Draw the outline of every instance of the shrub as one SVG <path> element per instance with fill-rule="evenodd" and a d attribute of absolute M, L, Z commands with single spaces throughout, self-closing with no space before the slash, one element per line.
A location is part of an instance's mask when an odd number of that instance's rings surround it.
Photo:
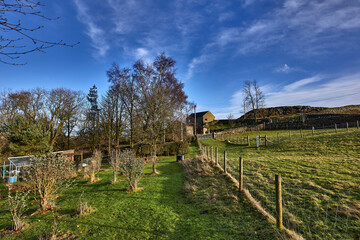
<path fill-rule="evenodd" d="M 35 187 L 35 191 L 39 194 L 40 202 L 40 206 L 43 211 L 54 206 L 54 200 L 58 197 L 60 190 L 63 190 L 71 186 L 72 181 L 68 179 L 73 169 L 73 162 L 68 160 L 63 159 L 62 155 L 58 154 L 48 154 L 35 157 L 31 160 L 31 164 L 26 170 L 26 175 L 29 181 L 29 183 Z"/>
<path fill-rule="evenodd" d="M 85 201 L 84 197 L 84 193 L 83 191 L 79 198 L 79 204 L 77 210 L 78 214 L 82 216 L 92 212 L 92 208 L 89 205 L 87 201 Z"/>
<path fill-rule="evenodd" d="M 100 150 L 95 150 L 92 157 L 90 159 L 90 163 L 88 167 L 87 166 L 88 175 L 90 175 L 90 179 L 89 181 L 90 183 L 94 183 L 96 180 L 95 175 L 100 171 L 102 158 L 102 154 Z"/>
<path fill-rule="evenodd" d="M 111 154 L 109 158 L 109 163 L 113 171 L 113 183 L 116 183 L 117 181 L 117 174 L 121 167 L 121 163 L 120 154 L 121 154 L 120 150 L 112 150 Z"/>
<path fill-rule="evenodd" d="M 12 217 L 12 221 L 13 227 L 12 225 L 13 230 L 18 231 L 19 231 L 25 226 L 24 217 L 25 219 L 24 213 L 27 207 L 26 202 L 28 198 L 28 191 L 22 192 L 18 192 L 17 190 L 14 196 L 11 193 L 10 189 L 9 187 L 8 198 L 8 203 L 10 211 Z"/>
<path fill-rule="evenodd" d="M 144 164 L 142 159 L 136 158 L 136 156 L 132 151 L 128 150 L 125 150 L 120 153 L 121 165 L 124 172 L 124 174 L 129 185 L 129 190 L 132 191 L 136 191 L 137 189 L 138 182 L 142 176 L 143 172 Z"/>

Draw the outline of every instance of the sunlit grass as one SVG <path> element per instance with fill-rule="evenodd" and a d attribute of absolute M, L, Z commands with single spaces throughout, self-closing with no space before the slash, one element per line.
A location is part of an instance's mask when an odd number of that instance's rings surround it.
<path fill-rule="evenodd" d="M 281 174 L 283 179 L 284 220 L 287 225 L 310 239 L 336 239 L 340 238 L 355 239 L 360 237 L 360 172 L 360 132 L 353 128 L 348 132 L 344 128 L 336 134 L 334 129 L 328 130 L 317 130 L 313 137 L 311 130 L 303 132 L 303 138 L 301 138 L 300 133 L 292 131 L 292 140 L 288 139 L 288 131 L 275 131 L 251 132 L 227 137 L 231 142 L 210 139 L 200 141 L 205 144 L 218 147 L 221 159 L 223 155 L 223 151 L 227 151 L 229 172 L 238 178 L 238 157 L 244 157 L 244 176 L 245 184 L 250 190 L 273 215 L 275 211 L 274 198 L 274 174 Z M 255 139 L 256 135 L 266 135 L 271 142 L 268 146 L 255 147 Z M 237 144 L 237 137 L 250 136 L 253 140 L 250 147 L 245 145 Z M 277 132 L 282 138 L 277 144 Z"/>

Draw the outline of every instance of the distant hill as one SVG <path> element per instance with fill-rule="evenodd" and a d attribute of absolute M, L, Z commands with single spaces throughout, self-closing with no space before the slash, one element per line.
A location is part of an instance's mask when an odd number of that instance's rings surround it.
<path fill-rule="evenodd" d="M 293 117 L 298 116 L 301 114 L 306 114 L 310 115 L 315 114 L 315 115 L 324 114 L 336 115 L 339 114 L 360 114 L 360 105 L 349 105 L 347 106 L 331 108 L 323 107 L 299 106 L 284 106 L 258 109 L 256 114 L 258 119 L 271 118 L 280 118 L 280 119 Z M 245 114 L 245 119 L 253 118 L 253 111 L 250 111 Z M 239 121 L 244 120 L 244 115 L 239 118 Z"/>

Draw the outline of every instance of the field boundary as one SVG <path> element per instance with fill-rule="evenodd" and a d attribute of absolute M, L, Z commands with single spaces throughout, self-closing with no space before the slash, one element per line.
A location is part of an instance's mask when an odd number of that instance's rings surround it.
<path fill-rule="evenodd" d="M 223 167 L 213 158 L 213 154 L 209 154 L 209 151 L 203 150 L 206 148 L 199 142 L 198 141 L 200 152 L 200 154 L 212 163 L 213 167 L 220 169 L 226 177 L 228 177 L 237 189 L 240 189 L 240 184 L 238 180 L 230 173 L 225 171 Z M 244 188 L 243 191 L 239 191 L 241 195 L 242 194 L 249 200 L 253 207 L 254 207 L 272 224 L 276 225 L 276 219 L 272 214 L 265 210 L 261 204 L 261 202 L 257 201 L 251 194 L 249 190 L 246 188 Z M 282 229 L 277 229 L 279 230 L 285 234 L 289 238 L 287 239 L 300 240 L 304 240 L 304 238 L 300 235 L 296 233 L 296 232 L 285 227 L 280 228 Z M 206 152 L 207 154 L 204 153 Z"/>

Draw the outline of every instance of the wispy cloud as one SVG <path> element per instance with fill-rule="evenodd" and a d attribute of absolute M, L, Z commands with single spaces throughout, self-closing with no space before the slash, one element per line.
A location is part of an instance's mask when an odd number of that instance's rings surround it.
<path fill-rule="evenodd" d="M 263 89 L 266 95 L 266 100 L 265 102 L 267 107 L 283 106 L 302 105 L 333 107 L 342 106 L 352 104 L 360 104 L 360 72 L 338 77 L 334 77 L 323 75 L 318 75 L 308 78 L 299 80 L 293 83 L 279 87 L 278 86 L 271 88 L 269 86 L 265 89 Z M 241 110 L 243 98 L 242 90 L 237 90 L 232 96 L 230 100 L 231 106 L 232 108 Z"/>
<path fill-rule="evenodd" d="M 267 106 L 292 105 L 301 105 L 324 106 L 341 106 L 349 104 L 359 104 L 360 90 L 360 73 L 356 73 L 339 77 L 327 77 L 319 75 L 309 78 L 300 80 L 294 83 L 285 86 L 279 91 L 271 91 L 267 93 Z M 322 81 L 321 83 L 315 84 L 313 83 Z"/>
<path fill-rule="evenodd" d="M 221 30 L 217 38 L 220 46 L 227 44 L 236 46 L 239 54 L 244 54 L 257 51 L 276 44 L 280 44 L 292 52 L 297 52 L 303 54 L 315 54 L 320 52 L 330 46 L 334 46 L 334 38 L 336 43 L 341 45 L 343 41 L 340 37 L 349 30 L 360 29 L 360 2 L 354 0 L 343 5 L 343 1 L 337 0 L 320 1 L 312 0 L 297 1 L 293 0 L 286 0 L 282 6 L 273 10 L 267 14 L 256 19 L 252 22 L 244 26 L 234 27 Z"/>
<path fill-rule="evenodd" d="M 201 56 L 193 58 L 190 63 L 189 63 L 187 72 L 186 76 L 186 80 L 188 80 L 193 77 L 194 73 L 195 73 L 201 70 L 201 65 L 208 62 L 212 59 L 212 56 L 207 54 L 202 54 Z"/>
<path fill-rule="evenodd" d="M 93 21 L 94 17 L 89 14 L 88 9 L 85 3 L 81 0 L 74 0 L 78 13 L 78 17 L 79 21 L 83 23 L 86 27 L 86 33 L 89 37 L 91 40 L 91 45 L 96 49 L 98 57 L 99 56 L 105 56 L 107 52 L 110 48 L 110 46 L 107 41 L 105 32 L 102 28 L 98 26 L 94 20 Z"/>
<path fill-rule="evenodd" d="M 320 75 L 317 75 L 312 77 L 299 80 L 293 83 L 287 85 L 283 87 L 283 90 L 287 92 L 293 92 L 298 89 L 302 87 L 307 86 L 313 83 L 315 83 L 324 79 L 324 76 Z"/>
<path fill-rule="evenodd" d="M 294 70 L 294 69 L 287 64 L 284 64 L 284 65 L 280 67 L 275 69 L 275 72 L 284 73 L 288 73 Z"/>

